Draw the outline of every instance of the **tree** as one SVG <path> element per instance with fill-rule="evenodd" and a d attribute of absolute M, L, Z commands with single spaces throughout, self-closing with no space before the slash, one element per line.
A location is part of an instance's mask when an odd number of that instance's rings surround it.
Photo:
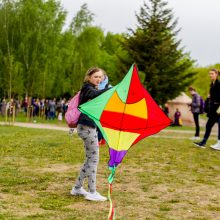
<path fill-rule="evenodd" d="M 125 69 L 124 71 L 120 69 L 120 62 L 119 57 L 125 57 L 124 53 L 126 53 L 123 49 L 120 42 L 123 38 L 121 34 L 114 34 L 110 32 L 109 31 L 106 35 L 102 45 L 101 46 L 101 51 L 102 51 L 101 55 L 100 66 L 107 72 L 109 79 L 110 83 L 113 85 L 117 84 L 123 77 L 127 70 Z"/>
<path fill-rule="evenodd" d="M 60 4 L 54 0 L 42 1 L 44 0 L 23 0 L 19 2 L 19 8 L 18 12 L 19 18 L 19 23 L 18 27 L 19 33 L 18 52 L 17 56 L 24 66 L 24 82 L 26 89 L 26 94 L 33 96 L 40 96 L 42 97 L 55 95 L 52 92 L 57 74 L 61 74 L 63 72 L 58 72 L 58 67 L 61 63 L 59 59 L 59 50 L 58 45 L 60 40 L 62 28 L 65 20 L 66 12 L 62 10 Z"/>
<path fill-rule="evenodd" d="M 122 43 L 123 47 L 127 51 L 128 55 L 127 59 L 122 59 L 122 62 L 128 67 L 134 62 L 136 63 L 139 69 L 144 75 L 144 84 L 152 96 L 158 104 L 164 104 L 167 100 L 175 98 L 182 91 L 192 82 L 194 73 L 192 71 L 193 60 L 191 60 L 189 54 L 183 52 L 183 48 L 180 48 L 180 42 L 182 41 L 176 39 L 176 36 L 180 30 L 175 30 L 177 25 L 177 19 L 173 18 L 172 10 L 166 7 L 168 3 L 161 0 L 149 0 L 150 5 L 144 3 L 140 10 L 140 15 L 136 14 L 138 25 L 136 30 L 130 29 L 128 34 L 126 34 Z"/>
<path fill-rule="evenodd" d="M 86 27 L 91 26 L 92 23 L 94 19 L 94 14 L 88 9 L 88 5 L 86 3 L 82 5 L 80 9 L 77 13 L 75 17 L 73 18 L 71 23 L 70 26 L 71 29 L 75 35 L 79 35 L 83 30 Z"/>
<path fill-rule="evenodd" d="M 98 27 L 92 25 L 93 19 L 93 13 L 88 9 L 87 4 L 83 4 L 77 13 L 75 17 L 73 17 L 72 22 L 70 26 L 70 30 L 72 34 L 73 39 L 73 44 L 71 45 L 72 53 L 71 58 L 72 56 L 72 62 L 69 67 L 67 73 L 71 83 L 71 89 L 73 93 L 80 89 L 86 70 L 92 66 L 99 66 L 102 51 L 101 50 L 101 46 L 104 40 L 104 34 L 102 29 Z"/>
<path fill-rule="evenodd" d="M 22 72 L 22 66 L 20 62 L 16 60 L 16 57 L 14 47 L 17 38 L 16 33 L 17 27 L 16 23 L 17 19 L 17 13 L 16 15 L 17 5 L 11 0 L 4 0 L 0 2 L 0 26 L 2 27 L 0 33 L 0 84 L 1 96 L 5 96 L 10 98 L 17 94 L 21 94 L 24 89 L 22 79 L 23 79 Z"/>
<path fill-rule="evenodd" d="M 118 53 L 122 58 L 126 52 L 122 48 L 119 41 L 122 40 L 122 35 L 109 33 L 106 36 L 102 28 L 92 25 L 94 13 L 90 12 L 86 4 L 84 4 L 74 18 L 68 30 L 63 31 L 63 27 L 65 19 L 66 13 L 60 5 L 59 0 L 0 0 L 0 37 L 0 97 L 32 96 L 41 98 L 50 97 L 70 96 L 80 89 L 82 84 L 85 72 L 92 66 L 98 66 L 105 69 L 113 85 L 117 83 L 123 76 L 127 69 L 122 72 L 119 69 L 119 64 Z"/>
<path fill-rule="evenodd" d="M 0 3 L 0 26 L 3 27 L 0 31 L 0 88 L 1 94 L 8 97 L 18 95 L 40 96 L 40 97 L 60 95 L 61 91 L 57 89 L 57 79 L 63 78 L 65 72 L 62 68 L 62 58 L 59 46 L 62 38 L 62 29 L 64 24 L 66 13 L 61 7 L 59 2 L 55 0 L 22 0 L 18 1 L 14 0 L 2 0 Z"/>

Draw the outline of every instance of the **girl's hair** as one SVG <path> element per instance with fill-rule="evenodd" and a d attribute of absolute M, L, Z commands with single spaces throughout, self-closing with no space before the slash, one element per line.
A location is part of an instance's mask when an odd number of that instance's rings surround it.
<path fill-rule="evenodd" d="M 218 70 L 214 68 L 209 71 L 211 71 L 215 72 L 218 76 L 219 74 L 219 70 Z"/>
<path fill-rule="evenodd" d="M 89 69 L 88 69 L 85 76 L 84 81 L 84 82 L 88 82 L 89 81 L 89 77 L 95 73 L 100 71 L 105 75 L 106 75 L 105 71 L 102 69 L 97 67 L 93 67 Z"/>

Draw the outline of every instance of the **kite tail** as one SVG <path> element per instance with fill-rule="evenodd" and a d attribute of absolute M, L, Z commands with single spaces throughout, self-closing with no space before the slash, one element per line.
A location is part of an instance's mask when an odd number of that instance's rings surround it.
<path fill-rule="evenodd" d="M 112 190 L 112 184 L 114 177 L 116 168 L 115 166 L 113 167 L 109 167 L 109 168 L 111 171 L 111 173 L 108 178 L 109 185 L 108 192 L 108 198 L 110 203 L 109 214 L 108 219 L 110 220 L 114 220 L 115 218 L 115 214 L 114 205 L 111 198 Z"/>

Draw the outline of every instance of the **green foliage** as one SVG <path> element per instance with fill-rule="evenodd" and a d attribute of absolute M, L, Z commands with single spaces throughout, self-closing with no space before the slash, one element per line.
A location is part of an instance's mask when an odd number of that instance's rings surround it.
<path fill-rule="evenodd" d="M 112 85 L 116 85 L 123 77 L 123 76 L 127 73 L 128 69 L 124 69 L 123 72 L 120 67 L 120 61 L 119 57 L 124 57 L 124 54 L 125 52 L 122 47 L 120 42 L 123 39 L 121 35 L 119 34 L 114 34 L 110 32 L 108 32 L 101 47 L 101 51 L 102 51 L 101 55 L 102 59 L 100 59 L 100 63 L 99 65 L 107 72 L 110 82 Z"/>
<path fill-rule="evenodd" d="M 32 96 L 39 96 L 43 97 L 52 95 L 51 92 L 57 74 L 61 74 L 57 70 L 57 66 L 62 62 L 57 62 L 59 59 L 59 50 L 58 45 L 62 28 L 65 18 L 65 13 L 62 9 L 59 3 L 54 0 L 47 1 L 39 0 L 23 0 L 18 2 L 8 1 L 3 1 L 3 2 L 0 8 L 0 22 L 4 28 L 0 35 L 0 46 L 3 59 L 3 64 L 0 73 L 4 82 L 3 87 L 2 85 L 3 94 L 7 94 L 10 89 L 9 87 L 19 87 L 11 90 L 12 95 L 21 95 L 25 93 Z M 7 75 L 11 78 L 7 79 L 3 74 Z"/>
<path fill-rule="evenodd" d="M 67 73 L 70 79 L 71 85 L 71 91 L 75 92 L 81 87 L 84 75 L 89 67 L 94 66 L 99 66 L 105 70 L 109 77 L 110 81 L 113 85 L 119 82 L 120 79 L 123 75 L 119 70 L 118 66 L 119 64 L 118 54 L 120 54 L 122 50 L 119 40 L 122 36 L 118 34 L 113 34 L 109 32 L 105 36 L 103 31 L 100 27 L 92 26 L 93 18 L 93 12 L 89 11 L 85 3 L 80 10 L 74 18 L 69 30 L 72 34 L 74 39 L 73 50 L 71 57 L 72 57 L 72 64 L 68 70 Z M 120 75 L 120 77 L 117 76 Z"/>
<path fill-rule="evenodd" d="M 85 3 L 73 19 L 71 25 L 67 30 L 63 31 L 63 27 L 66 17 L 66 13 L 61 6 L 59 1 L 55 0 L 44 1 L 44 0 L 30 0 L 14 1 L 6 0 L 1 2 L 0 7 L 0 24 L 2 28 L 0 32 L 0 97 L 4 96 L 11 97 L 28 95 L 29 96 L 37 96 L 41 98 L 49 97 L 70 96 L 80 89 L 82 84 L 85 72 L 92 66 L 100 66 L 110 75 L 110 79 L 117 79 L 114 74 L 118 74 L 117 69 L 117 63 L 118 59 L 116 55 L 121 48 L 117 40 L 121 36 L 112 34 L 105 36 L 102 29 L 92 25 L 94 14 L 88 8 Z"/>
<path fill-rule="evenodd" d="M 133 61 L 138 65 L 139 70 L 145 74 L 144 84 L 152 96 L 159 104 L 163 104 L 168 100 L 174 98 L 192 82 L 193 76 L 192 68 L 193 62 L 187 53 L 184 53 L 182 48 L 180 48 L 180 40 L 175 39 L 179 30 L 175 30 L 177 24 L 177 20 L 174 20 L 172 10 L 167 8 L 167 3 L 160 0 L 150 0 L 150 5 L 144 4 L 140 11 L 140 15 L 136 15 L 139 25 L 136 30 L 130 30 L 130 33 L 126 35 L 124 40 L 122 43 L 130 58 L 123 61 L 127 65 Z"/>

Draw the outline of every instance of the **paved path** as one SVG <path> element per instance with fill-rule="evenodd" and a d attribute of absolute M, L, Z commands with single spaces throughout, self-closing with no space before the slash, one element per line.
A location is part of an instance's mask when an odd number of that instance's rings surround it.
<path fill-rule="evenodd" d="M 16 122 L 12 125 L 16 126 L 30 128 L 48 129 L 53 130 L 68 131 L 69 131 L 69 128 L 66 126 L 67 127 L 55 125 L 50 124 L 36 123 L 20 122 Z M 9 123 L 1 122 L 0 121 L 0 125 L 10 125 Z"/>
<path fill-rule="evenodd" d="M 193 136 L 194 132 L 195 134 L 194 130 L 183 130 L 169 129 L 165 129 L 160 132 L 150 137 L 159 138 L 157 137 L 164 138 L 180 139 L 184 139 L 189 138 L 184 135 L 184 134 Z M 14 125 L 15 126 L 30 128 L 46 129 L 55 130 L 65 131 L 69 132 L 69 128 L 67 126 L 61 125 L 60 126 L 58 125 L 49 124 L 37 123 L 19 122 L 15 122 Z M 213 130 L 211 135 L 217 136 L 217 131 L 216 126 Z M 0 121 L 0 125 L 9 125 L 9 123 L 1 122 Z M 183 134 L 183 136 L 176 136 L 172 134 Z M 201 135 L 203 135 L 205 131 L 201 131 Z M 76 132 L 76 129 L 73 130 Z M 217 138 L 215 137 L 214 137 L 215 139 Z"/>

